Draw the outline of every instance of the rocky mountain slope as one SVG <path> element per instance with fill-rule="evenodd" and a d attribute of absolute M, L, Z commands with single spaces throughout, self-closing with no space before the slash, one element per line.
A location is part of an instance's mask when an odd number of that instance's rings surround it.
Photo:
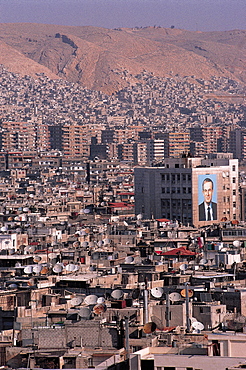
<path fill-rule="evenodd" d="M 108 29 L 92 27 L 77 27 L 35 24 L 0 24 L 0 62 L 11 71 L 33 76 L 37 73 L 43 73 L 52 78 L 61 78 L 78 83 L 87 88 L 111 93 L 137 81 L 136 75 L 145 70 L 161 77 L 174 75 L 191 76 L 208 79 L 212 76 L 224 76 L 246 83 L 246 31 L 239 30 L 220 32 L 192 32 L 183 30 L 149 27 L 134 29 Z"/>

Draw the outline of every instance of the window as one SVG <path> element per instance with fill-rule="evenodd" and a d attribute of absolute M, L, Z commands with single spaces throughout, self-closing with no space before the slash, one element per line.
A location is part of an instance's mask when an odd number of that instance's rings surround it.
<path fill-rule="evenodd" d="M 184 173 L 182 176 L 182 180 L 185 181 L 186 181 L 186 175 Z"/>
<path fill-rule="evenodd" d="M 175 168 L 179 168 L 179 164 L 176 163 L 175 166 Z"/>
<path fill-rule="evenodd" d="M 188 187 L 188 193 L 191 194 L 191 187 Z"/>
<path fill-rule="evenodd" d="M 236 171 L 236 166 L 234 164 L 232 167 L 232 171 Z"/>
<path fill-rule="evenodd" d="M 232 180 L 233 183 L 236 183 L 236 177 L 233 177 Z"/>
<path fill-rule="evenodd" d="M 168 186 L 166 189 L 166 193 L 169 194 L 170 192 L 170 188 Z"/>
<path fill-rule="evenodd" d="M 163 188 L 162 189 L 162 193 L 165 193 L 165 190 L 167 189 Z"/>
<path fill-rule="evenodd" d="M 177 181 L 180 181 L 180 174 L 177 174 Z"/>
<path fill-rule="evenodd" d="M 236 189 L 233 189 L 233 195 L 236 195 Z"/>
<path fill-rule="evenodd" d="M 186 194 L 186 189 L 187 188 L 183 187 L 183 194 Z"/>
<path fill-rule="evenodd" d="M 166 181 L 169 181 L 170 179 L 170 178 L 169 174 L 166 174 Z"/>
<path fill-rule="evenodd" d="M 234 200 L 233 205 L 233 207 L 236 207 L 236 202 Z"/>
<path fill-rule="evenodd" d="M 177 193 L 180 194 L 180 187 L 177 187 Z"/>

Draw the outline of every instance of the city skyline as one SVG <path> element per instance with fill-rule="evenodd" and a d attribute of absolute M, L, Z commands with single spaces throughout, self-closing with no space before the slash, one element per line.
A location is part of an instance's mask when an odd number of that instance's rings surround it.
<path fill-rule="evenodd" d="M 217 0 L 213 1 L 209 0 L 189 0 L 185 1 L 181 0 L 119 0 L 115 1 L 111 0 L 43 0 L 42 2 L 35 0 L 0 0 L 0 23 L 37 23 L 78 26 L 93 26 L 109 28 L 122 27 L 140 27 L 151 26 L 172 27 L 196 31 L 219 31 L 237 29 L 245 29 L 245 19 L 246 5 L 244 0 Z"/>

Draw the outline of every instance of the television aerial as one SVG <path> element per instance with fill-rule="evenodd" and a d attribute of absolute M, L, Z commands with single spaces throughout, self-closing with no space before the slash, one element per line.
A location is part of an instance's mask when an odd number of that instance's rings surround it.
<path fill-rule="evenodd" d="M 42 257 L 37 255 L 33 257 L 33 262 L 35 263 L 39 263 L 42 259 Z"/>
<path fill-rule="evenodd" d="M 91 310 L 87 307 L 83 307 L 79 310 L 78 314 L 80 317 L 81 318 L 85 320 L 89 320 L 91 316 Z"/>
<path fill-rule="evenodd" d="M 58 263 L 54 265 L 53 270 L 54 273 L 61 273 L 63 269 L 63 265 L 62 265 Z"/>
<path fill-rule="evenodd" d="M 123 298 L 124 292 L 122 290 L 118 289 L 114 290 L 113 290 L 111 294 L 111 297 L 116 300 L 119 300 Z"/>
<path fill-rule="evenodd" d="M 233 240 L 233 246 L 239 248 L 241 246 L 241 242 L 239 240 L 235 240 L 234 242 Z"/>
<path fill-rule="evenodd" d="M 204 265 L 208 263 L 208 260 L 204 258 L 203 258 L 199 261 L 199 265 Z"/>
<path fill-rule="evenodd" d="M 87 306 L 94 305 L 98 304 L 97 303 L 98 297 L 95 295 L 89 295 L 85 297 L 84 302 Z"/>
<path fill-rule="evenodd" d="M 102 303 L 100 304 L 96 304 L 93 308 L 93 310 L 94 314 L 99 315 L 105 312 L 106 312 L 107 308 L 108 307 L 104 304 Z"/>
<path fill-rule="evenodd" d="M 67 265 L 66 266 L 65 268 L 67 272 L 74 272 L 76 269 L 76 265 L 71 263 Z"/>
<path fill-rule="evenodd" d="M 135 262 L 134 261 L 134 257 L 132 256 L 127 256 L 125 259 L 125 263 L 128 264 Z"/>
<path fill-rule="evenodd" d="M 32 274 L 33 270 L 33 267 L 30 265 L 26 266 L 24 269 L 24 273 L 27 274 Z"/>
<path fill-rule="evenodd" d="M 39 265 L 34 266 L 33 268 L 33 272 L 37 274 L 39 274 L 40 273 L 42 269 L 42 265 L 39 264 Z"/>
<path fill-rule="evenodd" d="M 156 316 L 151 316 L 151 321 L 155 324 L 157 329 L 162 331 L 163 329 L 164 331 L 164 326 L 161 320 Z"/>
<path fill-rule="evenodd" d="M 55 253 L 50 253 L 48 256 L 48 257 L 50 260 L 55 259 L 57 258 L 57 254 Z"/>
<path fill-rule="evenodd" d="M 164 290 L 163 292 L 163 288 L 159 287 L 154 287 L 156 288 L 152 288 L 151 291 L 151 295 L 155 298 L 160 299 L 162 297 Z"/>
<path fill-rule="evenodd" d="M 105 298 L 103 297 L 99 297 L 97 300 L 97 304 L 101 304 L 105 302 Z"/>
<path fill-rule="evenodd" d="M 79 306 L 83 301 L 82 297 L 77 296 L 77 297 L 72 298 L 70 302 L 72 307 Z"/>
<path fill-rule="evenodd" d="M 181 300 L 181 295 L 177 292 L 173 292 L 169 294 L 169 298 L 171 302 L 177 302 Z"/>
<path fill-rule="evenodd" d="M 140 295 L 141 292 L 139 288 L 135 288 L 134 290 L 133 288 L 132 295 L 132 299 L 138 299 Z"/>
<path fill-rule="evenodd" d="M 186 298 L 186 289 L 182 289 L 180 293 L 183 298 Z M 188 297 L 191 298 L 192 297 L 194 293 L 193 290 L 189 289 L 188 290 Z"/>
<path fill-rule="evenodd" d="M 204 326 L 203 323 L 199 322 L 200 321 L 196 321 L 192 323 L 192 328 L 195 329 L 196 332 L 199 333 L 200 333 L 200 331 L 204 330 Z"/>
<path fill-rule="evenodd" d="M 143 332 L 146 334 L 150 334 L 152 333 L 156 330 L 157 326 L 154 322 L 149 322 L 145 324 L 143 328 Z"/>
<path fill-rule="evenodd" d="M 41 275 L 47 275 L 49 271 L 49 268 L 47 266 L 43 266 L 42 270 L 41 271 Z"/>
<path fill-rule="evenodd" d="M 186 263 L 182 264 L 179 266 L 179 269 L 184 272 L 186 269 L 187 271 L 188 265 L 189 264 L 184 264 Z"/>

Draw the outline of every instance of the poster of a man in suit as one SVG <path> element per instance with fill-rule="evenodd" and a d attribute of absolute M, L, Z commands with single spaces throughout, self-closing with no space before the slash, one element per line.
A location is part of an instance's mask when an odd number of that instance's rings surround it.
<path fill-rule="evenodd" d="M 198 189 L 199 217 L 199 221 L 210 221 L 217 220 L 217 176 L 214 174 L 206 175 L 208 174 L 204 175 L 199 175 L 198 178 L 198 183 L 199 191 Z"/>

